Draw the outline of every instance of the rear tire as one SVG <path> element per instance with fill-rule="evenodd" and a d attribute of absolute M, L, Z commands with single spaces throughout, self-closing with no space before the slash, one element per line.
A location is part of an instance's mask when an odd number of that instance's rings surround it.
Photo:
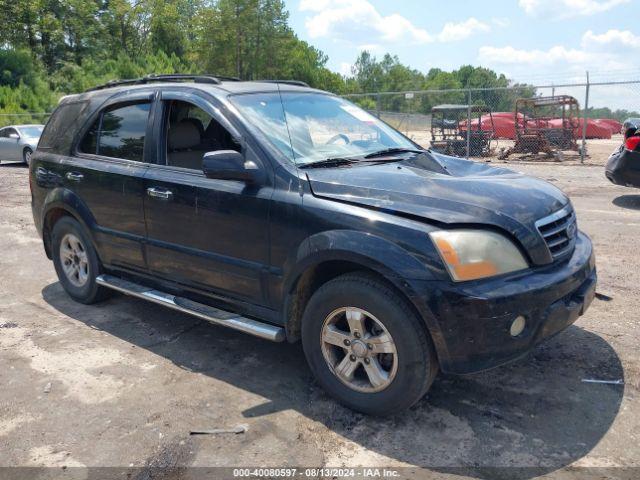
<path fill-rule="evenodd" d="M 81 303 L 88 304 L 94 303 L 108 298 L 112 292 L 96 283 L 96 278 L 103 270 L 89 236 L 79 222 L 68 216 L 62 218 L 55 223 L 52 233 L 52 255 L 55 269 L 61 284 L 70 297 Z"/>
<path fill-rule="evenodd" d="M 28 166 L 30 166 L 32 155 L 33 151 L 29 148 L 28 147 L 23 150 L 23 162 Z"/>
<path fill-rule="evenodd" d="M 308 302 L 302 321 L 302 340 L 306 358 L 319 384 L 331 395 L 349 408 L 368 414 L 377 415 L 394 414 L 410 407 L 423 397 L 431 385 L 438 371 L 437 361 L 430 337 L 423 323 L 404 299 L 391 288 L 373 276 L 365 273 L 355 273 L 344 275 L 329 281 L 317 290 Z"/>

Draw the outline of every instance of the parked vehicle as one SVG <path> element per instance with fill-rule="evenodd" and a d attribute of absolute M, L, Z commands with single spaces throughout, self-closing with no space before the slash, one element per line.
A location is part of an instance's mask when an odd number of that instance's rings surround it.
<path fill-rule="evenodd" d="M 625 138 L 624 142 L 608 159 L 605 169 L 605 175 L 612 183 L 624 186 L 635 187 L 640 187 L 640 132 L 638 128 L 631 126 L 625 133 Z"/>
<path fill-rule="evenodd" d="M 0 163 L 3 161 L 21 161 L 29 165 L 31 161 L 32 154 L 36 149 L 39 139 L 45 125 L 17 125 L 15 126 L 8 126 L 0 129 Z"/>
<path fill-rule="evenodd" d="M 487 107 L 478 105 L 464 105 L 444 104 L 432 107 L 432 117 L 430 130 L 431 134 L 431 150 L 440 153 L 460 157 L 467 155 L 467 148 L 470 156 L 478 157 L 491 155 L 491 142 L 495 136 L 495 131 L 491 109 Z M 481 123 L 482 117 L 488 117 L 488 122 Z M 472 126 L 467 136 L 468 121 Z M 467 118 L 470 114 L 472 118 Z"/>
<path fill-rule="evenodd" d="M 63 99 L 47 124 L 30 169 L 34 221 L 65 291 L 82 304 L 99 301 L 115 290 L 273 341 L 302 341 L 306 358 L 320 385 L 345 405 L 368 414 L 388 414 L 412 406 L 427 392 L 438 371 L 463 374 L 490 368 L 521 357 L 541 341 L 569 326 L 589 307 L 595 292 L 596 268 L 590 239 L 577 228 L 575 212 L 568 198 L 551 184 L 507 170 L 426 151 L 373 116 L 345 100 L 297 82 L 244 82 L 207 76 L 170 75 L 114 83 Z"/>
<path fill-rule="evenodd" d="M 628 118 L 622 123 L 622 128 L 620 133 L 624 133 L 631 129 L 631 128 L 638 129 L 640 128 L 640 118 Z"/>

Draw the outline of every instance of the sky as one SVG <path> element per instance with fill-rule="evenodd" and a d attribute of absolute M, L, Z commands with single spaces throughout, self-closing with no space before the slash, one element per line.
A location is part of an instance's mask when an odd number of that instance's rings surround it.
<path fill-rule="evenodd" d="M 379 57 L 388 52 L 399 57 L 401 62 L 424 72 L 434 67 L 449 71 L 467 63 L 491 68 L 515 80 L 542 85 L 584 81 L 587 69 L 593 81 L 640 79 L 640 24 L 638 20 L 640 0 L 543 0 L 477 1 L 457 0 L 448 7 L 448 2 L 429 0 L 286 0 L 292 26 L 298 36 L 321 50 L 329 56 L 328 68 L 347 75 L 359 52 L 365 49 Z M 635 108 L 640 108 L 640 84 L 635 87 Z M 634 91 L 626 86 L 618 90 Z"/>

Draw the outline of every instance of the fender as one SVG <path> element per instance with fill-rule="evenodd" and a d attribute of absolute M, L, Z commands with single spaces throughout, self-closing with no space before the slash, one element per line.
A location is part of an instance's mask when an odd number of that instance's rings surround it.
<path fill-rule="evenodd" d="M 347 230 L 332 230 L 315 234 L 304 241 L 286 264 L 284 272 L 285 280 L 285 292 L 291 292 L 299 279 L 307 269 L 329 261 L 344 261 L 358 264 L 380 275 L 402 292 L 418 312 L 431 335 L 439 358 L 446 358 L 446 348 L 439 323 L 429 308 L 425 299 L 429 292 L 417 290 L 430 282 L 439 280 L 425 264 L 421 262 L 408 251 L 383 238 L 359 231 Z"/>
<path fill-rule="evenodd" d="M 67 211 L 70 214 L 83 226 L 91 239 L 95 252 L 99 251 L 97 247 L 95 238 L 96 222 L 94 217 L 87 206 L 79 197 L 75 192 L 63 187 L 56 187 L 48 192 L 43 202 L 41 222 L 40 228 L 43 233 L 43 239 L 47 256 L 51 259 L 50 244 L 50 238 L 47 238 L 47 234 L 45 228 L 46 219 L 50 211 L 57 208 Z"/>
<path fill-rule="evenodd" d="M 408 278 L 418 280 L 436 280 L 432 272 L 421 262 L 408 251 L 385 239 L 362 231 L 346 230 L 331 230 L 315 234 L 303 241 L 297 250 L 284 265 L 285 291 L 289 291 L 298 276 L 311 266 L 330 260 L 340 260 L 358 263 L 387 277 Z"/>

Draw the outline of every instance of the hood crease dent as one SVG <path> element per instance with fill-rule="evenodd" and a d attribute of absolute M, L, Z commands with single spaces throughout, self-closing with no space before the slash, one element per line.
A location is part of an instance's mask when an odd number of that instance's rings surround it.
<path fill-rule="evenodd" d="M 317 197 L 344 202 L 390 212 L 396 212 L 436 223 L 452 226 L 463 224 L 487 225 L 507 232 L 518 240 L 526 250 L 534 264 L 543 265 L 551 262 L 552 258 L 535 225 L 535 221 L 565 207 L 570 201 L 559 189 L 547 182 L 506 169 L 429 152 L 398 162 L 379 164 L 355 165 L 347 168 L 313 169 L 306 171 L 312 193 Z"/>

